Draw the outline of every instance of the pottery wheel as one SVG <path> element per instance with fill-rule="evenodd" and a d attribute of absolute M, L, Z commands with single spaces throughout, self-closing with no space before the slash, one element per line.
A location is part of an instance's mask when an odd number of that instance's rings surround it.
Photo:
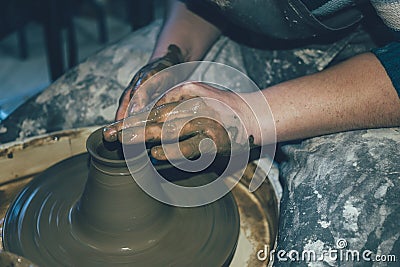
<path fill-rule="evenodd" d="M 40 266 L 172 266 L 225 266 L 229 265 L 236 247 L 239 231 L 239 217 L 235 201 L 230 193 L 214 203 L 205 206 L 194 208 L 178 208 L 165 205 L 165 209 L 173 210 L 171 218 L 168 222 L 157 220 L 150 222 L 155 230 L 163 232 L 163 236 L 158 240 L 147 239 L 143 249 L 133 249 L 138 237 L 134 236 L 127 238 L 118 234 L 100 232 L 87 238 L 81 229 L 75 229 L 74 220 L 74 208 L 84 192 L 88 174 L 89 156 L 85 153 L 65 160 L 53 166 L 38 176 L 29 184 L 22 191 L 11 205 L 4 222 L 3 241 L 6 250 L 27 258 Z M 103 209 L 99 204 L 98 209 Z"/>

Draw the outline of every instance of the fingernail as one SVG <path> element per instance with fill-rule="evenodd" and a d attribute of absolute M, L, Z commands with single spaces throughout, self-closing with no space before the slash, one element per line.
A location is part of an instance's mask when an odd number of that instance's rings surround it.
<path fill-rule="evenodd" d="M 112 142 L 118 140 L 118 132 L 115 128 L 105 127 L 103 129 L 103 136 L 106 141 Z"/>
<path fill-rule="evenodd" d="M 135 113 L 140 111 L 141 109 L 141 107 L 137 104 L 133 104 L 132 107 L 133 112 L 135 112 Z"/>
<path fill-rule="evenodd" d="M 155 159 L 162 160 L 165 158 L 165 154 L 163 150 L 164 149 L 161 149 L 157 147 L 153 148 L 151 151 L 152 155 Z"/>

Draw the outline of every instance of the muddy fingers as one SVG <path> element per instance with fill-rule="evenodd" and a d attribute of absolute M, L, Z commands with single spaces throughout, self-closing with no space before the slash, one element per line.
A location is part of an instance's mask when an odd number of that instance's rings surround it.
<path fill-rule="evenodd" d="M 138 113 L 133 116 L 124 119 L 111 124 L 105 127 L 103 134 L 105 140 L 110 142 L 118 140 L 122 141 L 122 139 L 117 137 L 122 135 L 120 133 L 122 130 L 131 129 L 126 132 L 135 135 L 140 131 L 140 127 L 145 127 L 149 125 L 148 127 L 152 127 L 151 124 L 156 123 L 162 123 L 168 121 L 168 125 L 173 125 L 172 123 L 178 120 L 185 121 L 184 118 L 190 118 L 201 110 L 205 110 L 206 105 L 200 98 L 187 101 L 168 103 L 155 107 L 149 112 Z M 133 138 L 136 140 L 143 140 L 143 138 Z M 211 113 L 208 111 L 204 111 L 201 113 Z M 129 144 L 134 141 L 128 141 Z M 127 140 L 132 140 L 128 138 Z"/>
<path fill-rule="evenodd" d="M 179 145 L 175 144 L 165 144 L 161 146 L 156 146 L 151 149 L 151 153 L 153 157 L 159 160 L 171 160 L 182 159 L 182 156 L 188 159 L 193 159 L 198 157 L 201 153 L 200 146 L 200 142 L 206 138 L 206 135 L 200 134 L 195 136 L 179 142 Z M 208 150 L 212 151 L 211 150 L 212 146 L 208 146 Z M 203 147 L 203 154 L 205 149 Z"/>
<path fill-rule="evenodd" d="M 162 75 L 158 75 L 157 79 L 150 79 L 155 76 L 163 70 L 175 65 L 183 62 L 183 57 L 180 48 L 173 44 L 168 47 L 168 51 L 163 57 L 155 59 L 144 66 L 136 73 L 127 87 L 124 91 L 121 97 L 118 109 L 116 113 L 115 119 L 120 120 L 134 112 L 138 112 L 142 110 L 152 101 L 176 83 L 176 78 L 167 72 Z M 129 104 L 132 99 L 132 105 Z M 143 86 L 146 82 L 147 86 Z M 132 110 L 128 110 L 129 106 Z"/>
<path fill-rule="evenodd" d="M 153 147 L 151 151 L 154 158 L 161 160 L 173 160 L 182 159 L 182 157 L 189 159 L 194 159 L 198 157 L 203 153 L 213 153 L 228 154 L 231 150 L 231 144 L 228 133 L 224 129 L 218 122 L 208 118 L 198 118 L 190 121 L 183 126 L 180 131 L 167 131 L 163 130 L 163 134 L 161 139 L 162 143 L 160 146 Z"/>

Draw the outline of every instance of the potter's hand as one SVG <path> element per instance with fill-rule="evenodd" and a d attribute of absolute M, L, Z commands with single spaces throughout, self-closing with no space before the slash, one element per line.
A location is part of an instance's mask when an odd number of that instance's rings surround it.
<path fill-rule="evenodd" d="M 186 83 L 166 93 L 149 113 L 139 113 L 110 125 L 104 129 L 104 136 L 107 141 L 114 141 L 118 139 L 125 144 L 131 144 L 146 142 L 154 145 L 151 150 L 152 157 L 160 160 L 171 159 L 179 159 L 183 156 L 190 159 L 197 158 L 201 153 L 214 152 L 225 154 L 238 152 L 253 144 L 253 135 L 257 134 L 254 126 L 255 120 L 251 109 L 239 95 L 229 91 L 222 91 L 201 83 Z"/>
<path fill-rule="evenodd" d="M 148 84 L 144 87 L 142 86 L 144 82 L 157 73 L 169 67 L 183 62 L 183 57 L 181 51 L 177 45 L 169 45 L 167 54 L 160 58 L 154 60 L 143 67 L 137 72 L 126 89 L 124 91 L 119 102 L 119 107 L 116 114 L 116 120 L 123 119 L 126 115 L 129 104 L 132 98 L 133 103 L 132 108 L 134 109 L 128 113 L 137 112 L 143 110 L 147 104 L 148 104 L 164 93 L 162 88 L 166 88 L 165 84 L 171 83 L 172 84 L 175 82 L 173 77 L 167 73 L 158 76 L 157 78 L 151 79 L 150 84 Z M 164 87 L 160 88 L 157 84 L 163 83 Z"/>

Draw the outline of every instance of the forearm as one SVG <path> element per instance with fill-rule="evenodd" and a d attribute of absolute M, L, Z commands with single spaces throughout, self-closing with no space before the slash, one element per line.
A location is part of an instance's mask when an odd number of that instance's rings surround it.
<path fill-rule="evenodd" d="M 220 35 L 221 33 L 219 29 L 215 26 L 194 13 L 187 9 L 186 5 L 178 1 L 170 1 L 170 8 L 166 20 L 158 37 L 156 46 L 152 55 L 151 59 L 162 57 L 167 52 L 169 44 L 175 44 L 181 49 L 185 61 L 200 60 Z"/>
<path fill-rule="evenodd" d="M 263 90 L 264 95 L 270 105 L 276 126 L 277 141 L 285 141 L 305 138 L 342 131 L 368 128 L 400 126 L 400 100 L 392 84 L 383 67 L 375 56 L 369 52 L 353 58 L 319 73 L 288 81 Z M 261 127 L 268 127 L 268 125 L 261 125 Z M 265 132 L 269 129 L 260 129 Z M 260 139 L 255 142 L 262 143 Z"/>

